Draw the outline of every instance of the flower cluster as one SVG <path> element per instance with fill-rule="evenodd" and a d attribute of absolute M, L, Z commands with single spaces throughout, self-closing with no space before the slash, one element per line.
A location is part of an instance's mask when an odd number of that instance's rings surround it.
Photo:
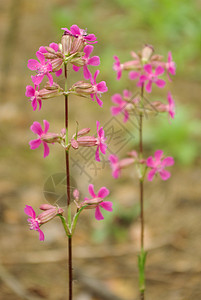
<path fill-rule="evenodd" d="M 114 55 L 114 63 L 113 68 L 117 73 L 117 81 L 121 78 L 123 71 L 129 71 L 128 76 L 130 80 L 136 80 L 136 86 L 142 90 L 138 93 L 133 94 L 131 91 L 125 90 L 123 92 L 123 96 L 120 94 L 114 94 L 111 99 L 116 105 L 111 107 L 111 112 L 113 116 L 120 114 L 124 116 L 123 122 L 127 122 L 131 116 L 135 116 L 137 121 L 146 114 L 154 112 L 162 113 L 167 112 L 170 119 L 174 119 L 175 113 L 175 103 L 170 92 L 167 95 L 167 104 L 160 101 L 149 101 L 144 95 L 145 90 L 149 95 L 152 91 L 152 86 L 155 85 L 160 88 L 162 88 L 166 85 L 166 81 L 160 77 L 166 72 L 168 80 L 171 81 L 170 75 L 175 75 L 176 68 L 175 63 L 172 58 L 171 52 L 168 53 L 168 58 L 166 62 L 164 61 L 162 56 L 157 54 L 153 54 L 154 50 L 152 46 L 146 44 L 140 53 L 131 52 L 132 60 L 121 64 L 118 57 Z M 110 155 L 109 159 L 112 170 L 112 174 L 114 178 L 119 178 L 122 169 L 130 165 L 135 164 L 137 168 L 140 180 L 143 180 L 146 173 L 148 171 L 147 180 L 152 181 L 154 177 L 158 172 L 162 180 L 166 180 L 170 177 L 170 173 L 164 169 L 166 167 L 171 166 L 175 163 L 172 157 L 164 157 L 162 150 L 157 150 L 153 159 L 150 155 L 147 159 L 140 156 L 143 156 L 135 151 L 129 153 L 128 157 L 120 160 L 116 155 Z"/>
<path fill-rule="evenodd" d="M 41 46 L 36 53 L 37 59 L 30 59 L 28 62 L 28 68 L 35 73 L 31 77 L 33 85 L 27 85 L 25 94 L 29 99 L 34 111 L 38 108 L 42 109 L 42 102 L 55 97 L 63 95 L 67 102 L 67 97 L 71 94 L 87 98 L 93 101 L 96 100 L 99 106 L 103 105 L 101 98 L 102 93 L 106 93 L 108 89 L 104 80 L 97 83 L 97 76 L 101 73 L 97 70 L 92 74 L 89 68 L 100 64 L 100 57 L 91 55 L 94 49 L 92 45 L 97 43 L 95 34 L 87 34 L 86 30 L 81 29 L 76 25 L 72 25 L 70 29 L 62 27 L 63 33 L 60 43 L 50 43 L 49 46 Z M 57 143 L 62 146 L 67 153 L 72 149 L 77 149 L 80 147 L 96 147 L 95 156 L 95 161 L 100 161 L 100 153 L 105 155 L 107 147 L 105 133 L 98 120 L 96 123 L 97 131 L 97 135 L 89 136 L 90 128 L 85 128 L 76 132 L 69 141 L 68 136 L 68 127 L 65 122 L 66 128 L 61 129 L 60 133 L 49 132 L 50 123 L 46 120 L 43 120 L 43 127 L 39 122 L 34 121 L 30 128 L 37 137 L 29 142 L 30 148 L 35 149 L 42 145 L 44 149 L 44 158 L 48 156 L 50 151 L 49 145 Z M 63 217 L 63 209 L 51 205 L 45 204 L 39 207 L 43 212 L 36 217 L 36 213 L 31 206 L 26 205 L 24 212 L 30 217 L 28 220 L 30 228 L 39 232 L 39 239 L 44 241 L 44 235 L 40 228 L 40 226 L 49 221 L 57 215 L 61 218 L 67 235 L 71 236 L 73 232 L 77 217 L 83 208 L 95 208 L 95 215 L 97 220 L 102 220 L 103 216 L 100 211 L 100 207 L 112 212 L 112 202 L 102 201 L 110 192 L 103 186 L 96 196 L 92 185 L 89 188 L 91 199 L 85 198 L 78 206 L 79 191 L 75 196 L 75 200 L 77 207 L 77 211 L 71 224 L 71 220 L 65 225 L 65 221 Z M 57 78 L 63 74 L 67 81 L 67 70 L 71 66 L 74 71 L 78 72 L 83 67 L 84 80 L 76 82 L 68 89 L 65 83 L 65 87 L 61 87 L 58 83 L 54 81 L 54 74 Z M 45 77 L 47 81 L 42 88 L 41 86 Z M 64 67 L 64 72 L 61 71 Z"/>

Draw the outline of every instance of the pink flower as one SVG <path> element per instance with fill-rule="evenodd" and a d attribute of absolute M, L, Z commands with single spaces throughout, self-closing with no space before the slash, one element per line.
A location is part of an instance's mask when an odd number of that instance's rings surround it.
<path fill-rule="evenodd" d="M 97 195 L 96 195 L 94 191 L 94 187 L 91 183 L 88 188 L 89 192 L 93 199 L 85 198 L 83 203 L 81 204 L 87 203 L 85 204 L 92 204 L 93 208 L 95 205 L 95 218 L 98 220 L 103 220 L 104 218 L 101 212 L 100 207 L 101 207 L 106 210 L 112 212 L 113 210 L 112 206 L 112 202 L 108 201 L 103 201 L 104 198 L 108 196 L 109 192 L 109 190 L 105 187 L 100 188 Z M 89 206 L 90 209 L 90 205 Z"/>
<path fill-rule="evenodd" d="M 99 126 L 100 124 L 97 120 L 96 124 L 97 126 L 97 143 L 96 141 L 97 149 L 95 155 L 95 157 L 96 161 L 100 161 L 99 151 L 100 149 L 101 153 L 105 154 L 106 153 L 107 145 L 105 143 L 106 139 L 104 135 L 104 131 L 102 126 L 99 130 Z"/>
<path fill-rule="evenodd" d="M 110 155 L 108 159 L 109 159 L 112 170 L 112 176 L 116 179 L 120 176 L 121 172 L 121 169 L 126 167 L 129 166 L 135 162 L 135 158 L 127 158 L 120 160 L 119 159 L 117 156 L 112 154 L 113 155 Z M 135 150 L 134 152 L 136 153 Z"/>
<path fill-rule="evenodd" d="M 50 43 L 49 46 L 51 48 L 56 52 L 54 53 L 60 52 L 59 49 L 59 45 L 56 43 Z M 39 52 L 44 53 L 48 53 L 48 52 L 44 46 L 42 46 L 39 48 Z M 62 68 L 59 69 L 59 70 L 55 72 L 55 74 L 58 78 L 62 73 Z"/>
<path fill-rule="evenodd" d="M 43 224 L 44 224 L 51 220 L 59 214 L 60 215 L 62 215 L 64 211 L 62 210 L 64 209 L 48 204 L 42 204 L 40 207 L 41 211 L 42 210 L 44 211 L 36 217 L 36 216 L 35 212 L 31 206 L 26 205 L 24 209 L 24 212 L 30 217 L 28 220 L 30 228 L 30 230 L 35 230 L 39 232 L 39 240 L 42 241 L 44 240 L 44 235 L 42 231 L 41 231 L 39 227 Z"/>
<path fill-rule="evenodd" d="M 148 181 L 152 181 L 155 174 L 159 173 L 160 176 L 162 180 L 166 180 L 171 176 L 170 172 L 166 171 L 164 167 L 171 166 L 174 164 L 174 159 L 171 157 L 167 157 L 163 159 L 161 158 L 165 157 L 163 155 L 163 151 L 161 150 L 157 150 L 154 155 L 154 159 L 152 156 L 148 157 L 146 163 L 149 168 L 151 168 L 151 169 L 148 173 Z"/>
<path fill-rule="evenodd" d="M 170 104 L 166 105 L 166 109 L 169 114 L 169 117 L 173 119 L 174 119 L 175 113 L 175 103 L 170 92 L 168 92 L 168 98 L 167 96 L 168 102 Z"/>
<path fill-rule="evenodd" d="M 149 81 L 148 82 L 145 88 L 148 93 L 151 93 L 152 89 L 152 83 L 155 83 L 158 87 L 163 88 L 165 86 L 166 82 L 164 80 L 160 79 L 158 79 L 158 76 L 164 73 L 164 69 L 160 66 L 159 66 L 155 69 L 155 73 L 152 72 L 152 66 L 149 64 L 148 64 L 144 66 L 144 69 L 147 74 L 148 75 L 142 75 L 141 74 L 140 79 L 137 85 L 140 86 L 142 86 L 143 85 L 145 81 Z"/>
<path fill-rule="evenodd" d="M 49 148 L 47 144 L 47 142 L 43 141 L 43 139 L 47 133 L 49 128 L 49 123 L 45 120 L 43 120 L 44 126 L 44 131 L 43 131 L 41 126 L 39 122 L 33 122 L 33 123 L 30 128 L 32 131 L 34 133 L 38 135 L 38 138 L 34 140 L 31 140 L 29 143 L 31 149 L 35 149 L 39 147 L 41 143 L 43 144 L 44 148 L 44 158 L 48 156 L 49 154 Z"/>
<path fill-rule="evenodd" d="M 60 28 L 63 30 L 67 33 L 77 38 L 80 37 L 86 41 L 88 43 L 97 43 L 96 38 L 97 37 L 93 34 L 87 34 L 86 30 L 82 29 L 81 29 L 76 25 L 72 25 L 70 28 L 70 30 L 66 28 Z"/>
<path fill-rule="evenodd" d="M 50 72 L 52 72 L 52 67 L 51 63 L 45 61 L 45 57 L 44 56 L 41 52 L 38 51 L 37 50 L 36 55 L 40 62 L 34 59 L 30 59 L 28 62 L 28 68 L 31 70 L 35 70 L 38 74 L 34 76 L 32 76 L 32 80 L 34 84 L 38 86 L 42 81 L 45 75 L 47 76 L 49 80 L 50 86 L 53 84 L 53 78 Z"/>
<path fill-rule="evenodd" d="M 26 87 L 26 91 L 25 95 L 28 97 L 30 97 L 31 104 L 33 108 L 34 112 L 36 110 L 37 106 L 38 103 L 39 105 L 39 110 L 41 109 L 42 103 L 41 96 L 40 98 L 39 91 L 39 86 L 36 86 L 36 84 L 34 89 L 33 87 L 29 85 L 27 86 Z"/>
<path fill-rule="evenodd" d="M 98 70 L 97 70 L 94 75 L 94 78 L 90 77 L 92 78 L 90 80 L 92 85 L 93 91 L 94 92 L 90 94 L 91 97 L 94 102 L 94 94 L 96 99 L 96 100 L 100 107 L 101 105 L 102 107 L 103 103 L 99 98 L 98 96 L 102 94 L 103 93 L 108 91 L 108 89 L 106 85 L 106 82 L 104 81 L 99 82 L 97 85 L 96 80 L 96 79 L 100 71 Z"/>
<path fill-rule="evenodd" d="M 129 118 L 129 113 L 127 108 L 128 108 L 129 103 L 127 101 L 123 100 L 121 95 L 119 94 L 114 94 L 111 99 L 113 100 L 111 101 L 119 106 L 112 106 L 111 108 L 111 112 L 113 116 L 116 115 L 120 114 L 122 111 L 124 115 L 124 122 L 127 122 Z M 124 90 L 123 93 L 124 99 L 129 99 L 131 97 L 131 93 L 127 90 Z"/>
<path fill-rule="evenodd" d="M 27 214 L 27 215 L 32 218 L 30 218 L 27 220 L 29 224 L 30 228 L 30 230 L 34 230 L 39 232 L 39 239 L 40 241 L 44 241 L 44 234 L 40 228 L 38 227 L 42 224 L 40 224 L 40 220 L 36 217 L 36 213 L 35 212 L 31 206 L 26 205 L 24 209 L 25 214 Z"/>
<path fill-rule="evenodd" d="M 122 74 L 122 69 L 123 71 L 122 64 L 120 62 L 119 58 L 116 56 L 114 56 L 114 59 L 115 61 L 113 65 L 113 70 L 117 72 L 117 80 L 119 80 L 121 78 Z"/>
<path fill-rule="evenodd" d="M 140 73 L 135 71 L 131 71 L 129 74 L 129 78 L 132 80 L 134 80 L 140 77 Z"/>
<path fill-rule="evenodd" d="M 172 59 L 172 55 L 170 51 L 168 54 L 168 61 L 165 65 L 165 67 L 167 70 L 168 79 L 171 81 L 171 77 L 170 79 L 169 72 L 171 75 L 175 75 L 176 71 L 176 67 L 175 63 Z"/>
<path fill-rule="evenodd" d="M 90 58 L 89 57 L 92 52 L 94 48 L 92 45 L 86 45 L 83 51 L 85 54 L 82 58 L 83 62 L 84 60 L 83 70 L 84 76 L 86 80 L 90 79 L 92 75 L 91 74 L 87 67 L 88 65 L 97 66 L 100 64 L 100 58 L 98 56 L 94 56 Z M 80 67 L 73 65 L 73 70 L 77 72 L 80 68 Z"/>

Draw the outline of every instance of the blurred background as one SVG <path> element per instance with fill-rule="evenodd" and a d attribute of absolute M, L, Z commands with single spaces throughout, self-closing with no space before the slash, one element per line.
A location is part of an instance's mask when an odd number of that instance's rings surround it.
<path fill-rule="evenodd" d="M 115 73 L 112 69 L 114 55 L 118 56 L 121 62 L 129 61 L 131 51 L 139 51 L 145 43 L 152 44 L 156 53 L 163 55 L 166 61 L 168 51 L 172 51 L 173 58 L 177 66 L 176 76 L 166 86 L 163 90 L 154 89 L 150 100 L 166 100 L 166 94 L 170 89 L 176 104 L 176 118 L 169 124 L 167 116 L 158 116 L 145 121 L 144 141 L 146 155 L 152 155 L 156 149 L 163 149 L 165 153 L 175 158 L 175 165 L 171 169 L 172 176 L 166 183 L 157 178 L 151 183 L 145 182 L 145 247 L 149 250 L 146 269 L 147 283 L 146 299 L 182 300 L 199 299 L 201 294 L 200 279 L 201 272 L 200 221 L 201 202 L 200 195 L 201 161 L 200 157 L 201 107 L 200 97 L 201 93 L 200 81 L 201 75 L 200 63 L 201 37 L 201 1 L 175 0 L 143 0 L 139 1 L 123 0 L 76 0 L 72 1 L 62 0 L 43 1 L 37 0 L 0 0 L 0 34 L 1 38 L 0 59 L 0 235 L 1 242 L 0 253 L 0 300 L 37 299 L 61 300 L 67 298 L 66 269 L 66 241 L 60 221 L 56 219 L 42 227 L 46 238 L 44 243 L 39 242 L 37 232 L 29 231 L 24 211 L 25 204 L 33 206 L 37 213 L 39 204 L 62 199 L 65 193 L 63 181 L 65 169 L 64 153 L 58 145 L 50 146 L 50 155 L 44 160 L 42 147 L 34 151 L 30 151 L 28 142 L 35 138 L 29 127 L 36 120 L 40 122 L 44 119 L 50 121 L 50 131 L 57 132 L 64 126 L 64 106 L 63 99 L 59 98 L 43 102 L 42 110 L 34 112 L 25 94 L 25 85 L 31 85 L 31 72 L 27 67 L 27 60 L 35 57 L 35 53 L 41 45 L 45 46 L 52 42 L 59 42 L 63 32 L 59 29 L 76 24 L 97 36 L 98 43 L 95 47 L 93 55 L 99 55 L 101 60 L 99 81 L 106 80 L 109 90 L 102 98 L 104 104 L 102 109 L 96 103 L 76 97 L 70 97 L 70 134 L 74 134 L 77 120 L 81 128 L 90 126 L 92 135 L 96 132 L 95 123 L 98 119 L 108 134 L 109 147 L 106 158 L 102 157 L 100 164 L 94 164 L 91 153 L 73 152 L 71 156 L 71 186 L 79 188 L 83 197 L 88 195 L 88 184 L 92 182 L 97 192 L 104 185 L 110 190 L 109 200 L 114 202 L 114 213 L 104 213 L 105 221 L 95 221 L 93 210 L 82 213 L 73 241 L 74 247 L 74 266 L 75 278 L 74 285 L 75 299 L 80 300 L 109 299 L 138 299 L 137 255 L 139 248 L 139 226 L 138 183 L 135 170 L 127 169 L 117 181 L 112 178 L 107 156 L 113 152 L 122 157 L 129 151 L 136 149 L 138 142 L 138 133 L 133 123 L 123 124 L 121 115 L 113 119 L 110 113 L 111 96 L 127 88 L 133 89 L 133 82 L 128 82 L 127 74 L 123 74 L 122 79 L 117 82 Z M 83 80 L 82 70 L 77 74 L 69 69 L 69 86 L 78 80 Z M 63 86 L 63 80 L 59 78 L 59 84 Z"/>

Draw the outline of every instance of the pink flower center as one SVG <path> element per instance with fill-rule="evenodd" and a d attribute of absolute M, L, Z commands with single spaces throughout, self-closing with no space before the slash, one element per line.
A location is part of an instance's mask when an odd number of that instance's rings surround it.
<path fill-rule="evenodd" d="M 34 218 L 36 219 L 33 218 L 32 219 L 28 219 L 30 229 L 33 230 L 38 230 L 39 228 L 39 222 L 38 218 Z"/>

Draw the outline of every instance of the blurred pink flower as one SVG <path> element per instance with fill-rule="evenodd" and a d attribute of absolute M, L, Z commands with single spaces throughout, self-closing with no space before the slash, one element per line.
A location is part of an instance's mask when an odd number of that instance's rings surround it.
<path fill-rule="evenodd" d="M 167 70 L 168 79 L 171 81 L 171 79 L 169 75 L 170 72 L 171 75 L 175 75 L 176 73 L 176 67 L 175 63 L 172 59 L 172 55 L 170 51 L 168 54 L 168 60 L 166 64 L 165 62 L 165 67 Z"/>
<path fill-rule="evenodd" d="M 174 159 L 171 157 L 167 157 L 163 159 L 163 151 L 161 150 L 157 150 L 154 155 L 154 159 L 152 156 L 148 157 L 146 162 L 147 166 L 148 167 L 152 169 L 148 172 L 148 181 L 152 181 L 155 174 L 159 173 L 160 176 L 162 180 L 166 180 L 171 177 L 171 173 L 164 169 L 166 168 L 164 167 L 171 166 L 174 164 Z"/>
<path fill-rule="evenodd" d="M 148 81 L 148 82 L 145 87 L 146 91 L 149 93 L 151 93 L 152 89 L 152 83 L 155 83 L 158 87 L 162 88 L 164 87 L 166 83 L 164 80 L 160 79 L 158 79 L 158 76 L 164 73 L 164 69 L 160 66 L 159 66 L 156 68 L 154 73 L 152 72 L 152 68 L 151 64 L 148 64 L 144 66 L 144 69 L 147 74 L 148 75 L 141 75 L 138 83 L 137 86 L 141 86 L 146 82 L 144 81 Z"/>
<path fill-rule="evenodd" d="M 97 142 L 96 140 L 97 149 L 95 155 L 95 157 L 96 161 L 100 161 L 99 151 L 100 149 L 101 153 L 105 154 L 106 152 L 107 147 L 106 142 L 105 144 L 106 139 L 104 135 L 104 133 L 103 126 L 102 128 L 101 126 L 99 130 L 99 124 L 100 125 L 99 121 L 96 122 L 97 128 Z"/>
<path fill-rule="evenodd" d="M 25 95 L 30 98 L 31 104 L 33 108 L 34 112 L 37 108 L 37 104 L 39 104 L 39 110 L 41 109 L 42 103 L 41 96 L 40 98 L 39 91 L 39 86 L 34 85 L 36 86 L 33 88 L 32 86 L 28 85 L 27 87 L 26 85 L 26 91 Z"/>
<path fill-rule="evenodd" d="M 92 76 L 87 66 L 90 65 L 94 66 L 98 66 L 100 63 L 100 58 L 98 56 L 94 56 L 90 58 L 89 57 L 92 52 L 94 48 L 92 45 L 86 45 L 83 51 L 85 54 L 82 58 L 82 59 L 84 62 L 83 68 L 84 78 L 87 80 L 91 78 Z M 77 72 L 80 68 L 80 67 L 73 65 L 73 70 Z"/>
<path fill-rule="evenodd" d="M 174 119 L 175 113 L 175 103 L 170 92 L 168 92 L 168 98 L 167 96 L 168 101 L 168 105 L 166 105 L 166 109 L 169 114 L 169 117 L 173 119 Z"/>
<path fill-rule="evenodd" d="M 70 27 L 70 31 L 68 28 L 60 28 L 63 30 L 67 33 L 77 38 L 80 37 L 86 41 L 86 42 L 91 44 L 93 43 L 97 43 L 96 38 L 97 37 L 93 34 L 87 34 L 87 31 L 78 27 L 77 25 L 73 25 Z"/>
<path fill-rule="evenodd" d="M 121 78 L 122 74 L 122 72 L 123 68 L 121 63 L 120 62 L 119 58 L 116 56 L 114 56 L 114 59 L 115 61 L 113 65 L 113 70 L 117 72 L 117 80 L 119 80 Z"/>
<path fill-rule="evenodd" d="M 30 59 L 28 62 L 28 68 L 31 70 L 35 70 L 38 74 L 34 76 L 31 76 L 32 78 L 33 83 L 38 86 L 42 81 L 45 75 L 47 76 L 49 80 L 50 86 L 53 84 L 53 78 L 50 72 L 52 72 L 52 66 L 50 62 L 48 60 L 46 63 L 44 55 L 40 52 L 38 51 L 37 50 L 36 55 L 40 62 L 34 59 Z"/>
<path fill-rule="evenodd" d="M 108 159 L 109 159 L 111 168 L 112 168 L 112 175 L 116 180 L 121 174 L 121 169 L 126 167 L 129 166 L 135 162 L 135 158 L 127 158 L 120 160 L 119 159 L 116 155 L 112 154 L 113 155 L 110 155 Z"/>
<path fill-rule="evenodd" d="M 99 99 L 98 95 L 99 96 L 103 93 L 108 91 L 108 89 L 106 85 L 106 82 L 104 81 L 102 81 L 98 83 L 96 83 L 96 79 L 100 71 L 98 69 L 95 73 L 93 79 L 91 76 L 90 80 L 92 85 L 93 91 L 90 95 L 93 101 L 94 101 L 94 94 L 96 99 L 96 100 L 100 107 L 101 106 L 103 105 L 103 102 Z"/>
<path fill-rule="evenodd" d="M 35 149 L 39 147 L 41 143 L 43 144 L 44 148 L 44 158 L 48 156 L 49 154 L 49 148 L 47 144 L 47 142 L 43 141 L 44 136 L 47 134 L 49 127 L 49 123 L 45 120 L 43 120 L 44 126 L 44 131 L 43 131 L 41 126 L 39 122 L 34 121 L 30 128 L 32 131 L 34 133 L 38 135 L 38 138 L 34 140 L 31 140 L 29 143 L 31 149 Z"/>
<path fill-rule="evenodd" d="M 89 192 L 93 199 L 85 198 L 83 203 L 82 204 L 82 205 L 86 204 L 91 204 L 92 208 L 96 207 L 95 208 L 95 218 L 98 220 L 103 220 L 104 218 L 101 212 L 100 207 L 101 207 L 106 210 L 111 212 L 113 211 L 112 204 L 113 206 L 112 202 L 108 201 L 103 201 L 104 198 L 108 196 L 109 192 L 109 190 L 105 187 L 100 188 L 97 195 L 96 195 L 94 191 L 94 187 L 91 183 L 88 188 Z M 90 205 L 87 207 L 90 208 L 90 206 Z"/>
<path fill-rule="evenodd" d="M 114 94 L 111 99 L 113 100 L 111 101 L 119 106 L 112 106 L 111 108 L 111 112 L 113 116 L 122 113 L 124 114 L 124 122 L 127 122 L 129 118 L 129 113 L 128 109 L 129 103 L 127 101 L 123 100 L 123 98 L 126 99 L 130 100 L 128 99 L 130 98 L 132 94 L 128 90 L 124 90 L 123 93 L 123 97 L 119 94 Z"/>

